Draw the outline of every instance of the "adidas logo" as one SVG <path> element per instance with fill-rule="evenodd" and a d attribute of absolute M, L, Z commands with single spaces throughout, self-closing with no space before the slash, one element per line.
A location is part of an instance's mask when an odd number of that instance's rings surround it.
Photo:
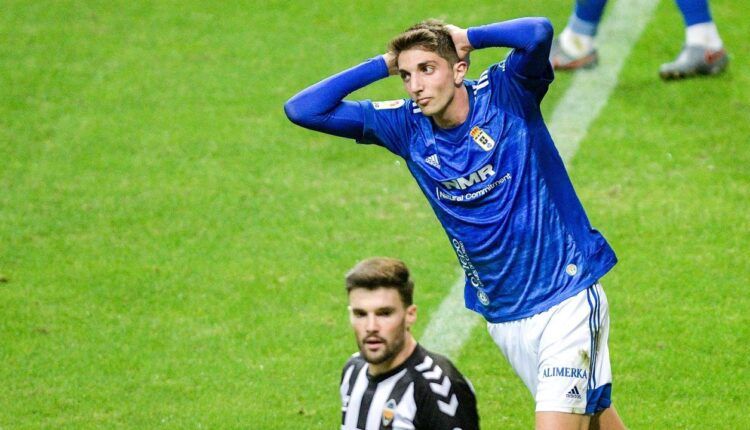
<path fill-rule="evenodd" d="M 440 168 L 440 164 L 438 159 L 437 154 L 434 154 L 430 156 L 426 158 L 425 157 L 425 162 L 439 169 Z"/>
<path fill-rule="evenodd" d="M 566 398 L 569 398 L 582 399 L 582 397 L 579 391 L 577 386 L 575 386 L 566 394 Z"/>

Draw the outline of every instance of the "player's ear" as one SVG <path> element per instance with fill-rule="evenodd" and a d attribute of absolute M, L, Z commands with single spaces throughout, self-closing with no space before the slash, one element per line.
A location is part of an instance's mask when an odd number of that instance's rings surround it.
<path fill-rule="evenodd" d="M 463 85 L 463 80 L 468 70 L 468 62 L 463 60 L 457 62 L 453 65 L 454 79 L 454 85 Z"/>
<path fill-rule="evenodd" d="M 406 322 L 406 327 L 408 331 L 415 322 L 416 322 L 417 316 L 417 305 L 413 304 L 406 308 L 406 314 L 405 318 Z"/>

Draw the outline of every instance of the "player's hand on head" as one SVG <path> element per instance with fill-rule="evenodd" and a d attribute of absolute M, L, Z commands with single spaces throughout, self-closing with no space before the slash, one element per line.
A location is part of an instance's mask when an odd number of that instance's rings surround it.
<path fill-rule="evenodd" d="M 393 52 L 389 51 L 383 54 L 383 58 L 387 64 L 388 68 L 389 75 L 394 75 L 398 74 L 397 58 Z"/>
<path fill-rule="evenodd" d="M 447 24 L 446 27 L 450 33 L 454 44 L 456 48 L 459 59 L 463 61 L 469 61 L 469 53 L 474 49 L 469 42 L 467 30 L 451 24 Z"/>

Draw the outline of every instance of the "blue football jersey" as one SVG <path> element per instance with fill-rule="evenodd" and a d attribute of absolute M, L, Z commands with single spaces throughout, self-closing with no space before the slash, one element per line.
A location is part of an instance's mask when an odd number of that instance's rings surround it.
<path fill-rule="evenodd" d="M 553 77 L 551 70 L 543 79 L 528 79 L 505 67 L 506 61 L 490 66 L 478 79 L 463 82 L 469 93 L 470 111 L 465 123 L 453 129 L 440 129 L 409 99 L 381 102 L 360 101 L 365 117 L 364 135 L 360 142 L 381 145 L 403 158 L 445 230 L 466 276 L 465 305 L 494 323 L 521 319 L 546 310 L 593 284 L 616 264 L 616 256 L 602 235 L 592 227 L 576 194 L 542 117 L 539 105 Z"/>

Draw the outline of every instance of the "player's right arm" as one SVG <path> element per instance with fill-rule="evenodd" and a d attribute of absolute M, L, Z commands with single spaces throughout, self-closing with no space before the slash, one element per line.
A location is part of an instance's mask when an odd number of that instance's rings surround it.
<path fill-rule="evenodd" d="M 395 60 L 392 54 L 388 53 L 368 60 L 356 66 L 325 79 L 301 91 L 286 102 L 284 106 L 286 115 L 293 123 L 309 129 L 346 138 L 359 139 L 363 138 L 365 122 L 365 111 L 360 103 L 343 100 L 347 95 L 376 81 L 387 77 L 395 72 Z"/>

